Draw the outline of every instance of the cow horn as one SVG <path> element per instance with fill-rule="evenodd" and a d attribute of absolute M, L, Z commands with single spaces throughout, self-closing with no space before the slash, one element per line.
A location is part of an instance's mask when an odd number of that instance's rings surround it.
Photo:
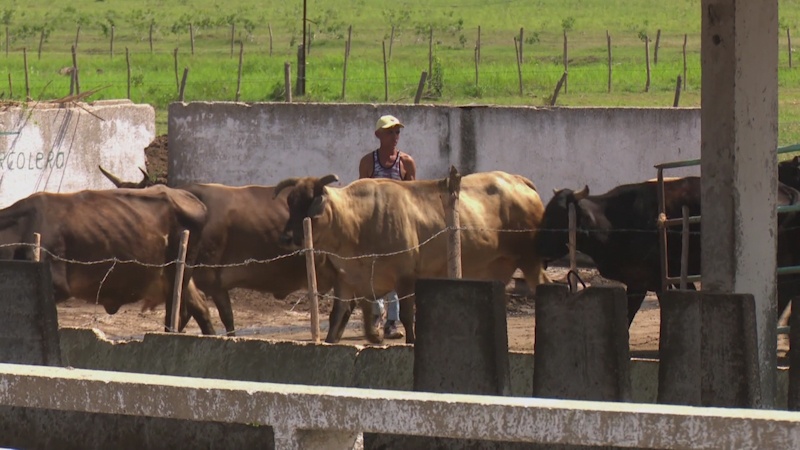
<path fill-rule="evenodd" d="M 329 174 L 319 179 L 319 183 L 321 186 L 325 186 L 329 184 L 334 182 L 338 182 L 339 180 L 338 176 L 334 174 Z"/>
<path fill-rule="evenodd" d="M 98 165 L 98 167 L 102 174 L 117 187 L 121 187 L 124 183 L 124 182 L 114 175 L 105 170 L 102 166 Z"/>
<path fill-rule="evenodd" d="M 273 198 L 277 198 L 280 192 L 285 188 L 294 186 L 299 182 L 299 178 L 290 178 L 282 180 L 275 188 Z"/>
<path fill-rule="evenodd" d="M 586 198 L 589 194 L 589 190 L 588 185 L 585 185 L 583 189 L 574 193 L 574 197 L 576 201 L 578 201 Z"/>

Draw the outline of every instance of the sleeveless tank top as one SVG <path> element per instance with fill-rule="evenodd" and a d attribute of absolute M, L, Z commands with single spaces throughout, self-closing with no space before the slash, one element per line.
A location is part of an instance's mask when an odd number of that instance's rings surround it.
<path fill-rule="evenodd" d="M 378 155 L 378 151 L 376 149 L 373 153 L 373 171 L 372 178 L 385 178 L 397 180 L 402 180 L 400 165 L 400 152 L 398 152 L 395 162 L 391 166 L 387 168 L 381 165 Z"/>

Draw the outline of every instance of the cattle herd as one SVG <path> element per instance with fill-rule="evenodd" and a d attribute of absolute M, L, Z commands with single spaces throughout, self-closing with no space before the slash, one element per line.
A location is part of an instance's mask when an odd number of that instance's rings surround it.
<path fill-rule="evenodd" d="M 329 185 L 339 179 L 335 175 L 285 179 L 276 186 L 233 187 L 217 184 L 192 184 L 171 188 L 161 185 L 150 186 L 148 174 L 138 183 L 126 182 L 99 168 L 119 189 L 56 194 L 36 193 L 0 211 L 0 259 L 31 259 L 35 232 L 41 236 L 42 260 L 50 265 L 55 301 L 73 297 L 100 304 L 112 315 L 123 305 L 143 300 L 146 309 L 165 304 L 170 312 L 180 236 L 186 229 L 190 232 L 183 289 L 180 329 L 193 317 L 204 334 L 215 334 L 204 297 L 212 299 L 228 334 L 236 334 L 229 289 L 248 288 L 283 298 L 307 286 L 306 262 L 302 251 L 304 218 L 312 218 L 317 282 L 319 293 L 334 292 L 327 342 L 339 342 L 354 307 L 362 307 L 366 339 L 376 344 L 382 341 L 381 327 L 374 327 L 374 301 L 395 289 L 401 300 L 401 317 L 408 343 L 414 343 L 414 285 L 417 278 L 447 276 L 447 179 L 404 182 L 382 179 L 361 179 L 340 188 Z M 577 250 L 592 258 L 601 276 L 627 285 L 629 324 L 649 291 L 661 292 L 657 183 L 651 181 L 620 186 L 602 195 L 589 195 L 589 189 L 557 191 L 545 208 L 533 183 L 521 176 L 496 171 L 463 176 L 459 197 L 463 277 L 507 282 L 518 268 L 532 287 L 549 282 L 545 270 L 547 263 L 564 257 L 568 251 L 568 207 L 576 206 Z M 700 215 L 700 178 L 688 177 L 665 180 L 664 194 L 667 217 L 680 217 L 682 206 L 688 206 L 692 215 Z M 800 214 L 778 215 L 778 265 L 800 264 Z M 779 205 L 800 203 L 800 159 L 779 163 Z M 793 296 L 800 293 L 800 276 L 790 275 L 778 281 L 779 310 L 783 310 Z M 693 225 L 689 259 L 689 273 L 700 272 L 699 225 Z M 671 275 L 679 274 L 680 236 L 670 235 L 667 247 Z"/>

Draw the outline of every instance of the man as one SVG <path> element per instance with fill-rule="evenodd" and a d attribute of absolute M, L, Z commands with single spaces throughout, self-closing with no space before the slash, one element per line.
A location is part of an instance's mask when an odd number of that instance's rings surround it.
<path fill-rule="evenodd" d="M 377 122 L 374 133 L 380 142 L 379 148 L 362 157 L 359 164 L 359 178 L 386 178 L 407 181 L 416 180 L 416 167 L 414 159 L 406 153 L 401 152 L 397 147 L 400 137 L 401 129 L 405 127 L 397 118 L 391 115 L 383 115 Z M 399 320 L 399 300 L 396 292 L 391 292 L 386 297 L 388 302 L 387 311 L 387 320 L 384 326 L 384 338 L 391 339 L 399 339 L 405 336 L 397 327 Z M 379 300 L 380 309 L 383 310 L 383 299 Z"/>

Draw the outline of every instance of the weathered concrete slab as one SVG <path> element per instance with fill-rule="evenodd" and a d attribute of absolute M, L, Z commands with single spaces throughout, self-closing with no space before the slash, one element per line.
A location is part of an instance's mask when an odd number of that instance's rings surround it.
<path fill-rule="evenodd" d="M 505 301 L 505 286 L 500 282 L 442 279 L 422 279 L 417 281 L 415 289 L 417 339 L 414 346 L 414 363 L 413 390 L 421 392 L 454 393 L 486 395 L 510 395 L 511 385 L 509 368 Z M 481 448 L 508 448 L 508 444 L 449 439 L 391 435 L 364 434 L 364 449 L 383 449 L 433 448 L 442 449 Z"/>
<path fill-rule="evenodd" d="M 61 366 L 61 359 L 56 307 L 53 298 L 51 275 L 49 270 L 45 264 L 26 261 L 0 261 L 0 361 L 10 363 Z"/>
<path fill-rule="evenodd" d="M 629 344 L 627 316 L 627 300 L 624 289 L 620 287 L 591 287 L 571 294 L 568 287 L 563 285 L 544 285 L 537 288 L 534 356 L 536 369 L 533 374 L 533 395 L 539 397 L 609 401 L 632 401 Z"/>
<path fill-rule="evenodd" d="M 725 294 L 700 291 L 672 291 L 662 292 L 660 303 L 661 307 L 661 321 L 659 383 L 658 402 L 663 403 L 703 406 L 736 407 L 760 407 L 762 403 L 760 386 L 755 317 L 755 301 L 751 294 Z"/>

